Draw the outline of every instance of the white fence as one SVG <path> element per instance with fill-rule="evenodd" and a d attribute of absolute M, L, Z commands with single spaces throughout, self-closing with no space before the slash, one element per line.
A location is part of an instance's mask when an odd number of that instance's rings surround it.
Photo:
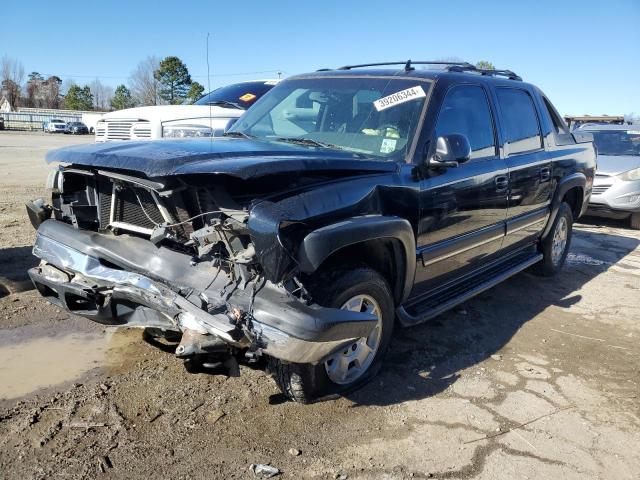
<path fill-rule="evenodd" d="M 64 113 L 59 112 L 73 112 L 68 111 L 50 110 L 55 113 L 44 113 L 18 112 L 0 112 L 0 118 L 4 118 L 4 128 L 8 130 L 43 130 L 46 123 L 53 119 L 59 119 L 65 122 L 81 121 L 82 116 L 82 112 Z"/>

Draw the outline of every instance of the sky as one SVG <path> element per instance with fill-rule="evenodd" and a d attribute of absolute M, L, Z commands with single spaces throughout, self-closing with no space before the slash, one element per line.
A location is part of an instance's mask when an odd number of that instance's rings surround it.
<path fill-rule="evenodd" d="M 523 1 L 407 0 L 400 2 L 371 0 L 275 1 L 175 1 L 128 0 L 90 1 L 1 0 L 0 5 L 0 57 L 6 54 L 22 62 L 26 73 L 36 71 L 82 85 L 97 79 L 113 87 L 126 81 L 138 63 L 148 56 L 177 56 L 185 62 L 194 80 L 212 88 L 238 81 L 263 78 L 276 78 L 279 70 L 283 77 L 329 67 L 369 62 L 442 59 L 454 57 L 474 63 L 486 59 L 497 68 L 510 69 L 543 90 L 562 114 L 640 114 L 640 0 Z M 210 80 L 207 79 L 207 33 L 209 38 Z"/>

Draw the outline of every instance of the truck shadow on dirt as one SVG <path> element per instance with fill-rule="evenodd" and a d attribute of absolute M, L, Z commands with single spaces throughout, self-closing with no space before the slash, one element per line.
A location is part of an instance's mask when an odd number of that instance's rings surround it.
<path fill-rule="evenodd" d="M 487 359 L 501 350 L 522 326 L 552 305 L 566 308 L 580 301 L 582 296 L 576 293 L 582 286 L 620 261 L 640 244 L 640 240 L 603 233 L 576 231 L 569 259 L 563 271 L 554 278 L 539 277 L 527 271 L 517 275 L 458 307 L 422 325 L 407 329 L 397 328 L 390 349 L 380 373 L 371 383 L 346 396 L 359 405 L 388 405 L 429 397 L 445 390 L 460 378 L 460 372 Z M 580 258 L 603 259 L 581 265 Z"/>
<path fill-rule="evenodd" d="M 0 248 L 0 297 L 20 291 L 28 290 L 34 288 L 32 283 L 29 278 L 27 271 L 38 264 L 40 260 L 32 255 L 32 247 L 27 246 L 21 247 Z"/>

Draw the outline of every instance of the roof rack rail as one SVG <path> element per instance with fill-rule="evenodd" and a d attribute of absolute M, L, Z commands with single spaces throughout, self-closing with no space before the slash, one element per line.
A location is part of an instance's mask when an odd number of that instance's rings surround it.
<path fill-rule="evenodd" d="M 341 67 L 337 70 L 348 70 L 357 68 L 381 66 L 404 65 L 405 71 L 415 70 L 413 65 L 436 65 L 455 66 L 459 66 L 465 68 L 472 67 L 474 66 L 466 62 L 458 62 L 436 61 L 417 61 L 407 60 L 409 61 L 375 63 L 367 64 L 349 65 Z"/>
<path fill-rule="evenodd" d="M 486 69 L 480 69 L 472 64 L 463 61 L 459 62 L 439 61 L 416 61 L 409 60 L 398 62 L 387 62 L 364 64 L 342 66 L 337 70 L 349 70 L 358 68 L 383 66 L 404 65 L 404 71 L 416 70 L 412 65 L 441 65 L 445 66 L 446 71 L 453 72 L 473 72 L 488 76 L 501 76 L 506 77 L 512 80 L 522 81 L 521 77 L 512 71 L 508 70 Z M 324 68 L 317 71 L 327 71 L 331 69 Z"/>
<path fill-rule="evenodd" d="M 470 64 L 464 66 L 460 65 L 452 65 L 447 67 L 446 70 L 452 72 L 462 72 L 469 71 L 479 73 L 486 76 L 501 76 L 506 77 L 512 80 L 522 81 L 521 77 L 512 71 L 508 70 L 484 69 L 480 69 Z"/>

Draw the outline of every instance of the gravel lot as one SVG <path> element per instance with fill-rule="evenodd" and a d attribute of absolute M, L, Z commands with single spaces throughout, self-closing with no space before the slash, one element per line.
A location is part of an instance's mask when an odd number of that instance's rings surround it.
<path fill-rule="evenodd" d="M 42 195 L 48 167 L 42 162 L 45 151 L 62 145 L 91 142 L 94 138 L 0 132 L 0 413 L 0 478 L 252 478 L 250 463 L 270 463 L 281 470 L 281 478 L 356 479 L 400 478 L 555 479 L 637 479 L 640 471 L 640 294 L 640 234 L 617 222 L 577 224 L 567 267 L 556 279 L 541 279 L 526 272 L 422 326 L 398 331 L 385 367 L 372 384 L 347 398 L 305 406 L 284 402 L 261 366 L 243 366 L 241 377 L 186 373 L 168 344 L 152 345 L 138 330 L 113 332 L 50 306 L 31 290 L 24 270 L 35 263 L 29 249 L 35 235 L 22 206 L 27 199 Z"/>

